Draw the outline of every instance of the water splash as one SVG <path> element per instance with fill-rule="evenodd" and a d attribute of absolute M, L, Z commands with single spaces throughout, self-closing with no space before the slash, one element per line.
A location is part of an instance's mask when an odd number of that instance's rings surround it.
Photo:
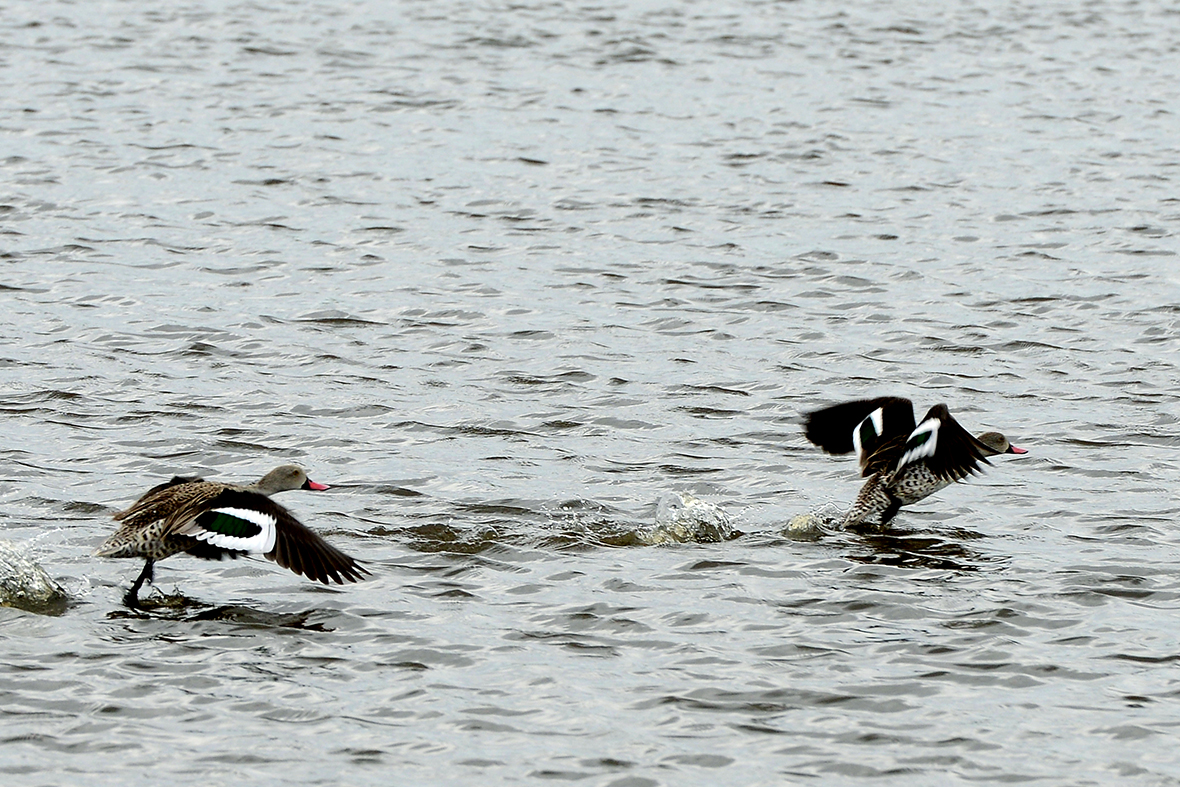
<path fill-rule="evenodd" d="M 820 539 L 826 531 L 838 527 L 845 514 L 845 510 L 835 503 L 828 503 L 812 511 L 793 517 L 787 524 L 781 533 L 786 537 L 794 540 L 805 541 L 812 541 Z"/>
<path fill-rule="evenodd" d="M 715 504 L 700 500 L 686 493 L 667 493 L 658 500 L 655 523 L 652 527 L 642 528 L 635 533 L 639 543 L 650 545 L 673 543 L 710 543 L 728 540 L 738 535 L 728 514 Z"/>
<path fill-rule="evenodd" d="M 0 540 L 0 606 L 8 606 L 39 614 L 58 615 L 65 611 L 67 601 L 66 592 L 35 561 L 31 559 L 22 547 L 12 541 Z"/>

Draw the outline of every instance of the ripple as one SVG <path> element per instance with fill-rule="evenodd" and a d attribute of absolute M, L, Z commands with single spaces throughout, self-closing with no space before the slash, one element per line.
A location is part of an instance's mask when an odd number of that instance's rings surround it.
<path fill-rule="evenodd" d="M 940 8 L 929 20 L 904 19 L 886 5 L 852 2 L 839 10 L 748 1 L 729 7 L 469 5 L 228 6 L 217 13 L 128 2 L 112 22 L 69 5 L 7 9 L 6 134 L 0 405 L 6 422 L 0 520 L 72 600 L 56 617 L 3 608 L 4 773 L 13 784 L 43 784 L 83 770 L 90 784 L 121 784 L 147 768 L 173 784 L 254 779 L 260 767 L 298 785 L 364 780 L 376 765 L 411 783 L 569 780 L 622 785 L 854 780 L 1165 784 L 1177 776 L 1159 747 L 1174 728 L 1176 565 L 1177 313 L 1169 172 L 1175 147 L 1169 69 L 1144 67 L 1171 52 L 1166 6 Z M 133 568 L 91 558 L 128 490 L 179 474 L 245 479 L 287 460 L 310 465 L 335 493 L 279 498 L 306 522 L 365 558 L 375 575 L 355 588 L 324 590 L 256 563 L 162 562 L 155 602 L 134 613 L 118 603 Z M 1036 446 L 1035 455 L 905 509 L 887 534 L 855 534 L 833 526 L 856 485 L 798 433 L 797 415 L 823 402 L 888 393 L 947 402 Z"/>

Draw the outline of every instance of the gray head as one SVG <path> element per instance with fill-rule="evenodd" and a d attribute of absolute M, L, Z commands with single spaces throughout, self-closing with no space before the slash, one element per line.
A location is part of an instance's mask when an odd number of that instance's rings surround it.
<path fill-rule="evenodd" d="M 1008 440 L 1003 434 L 996 432 L 987 432 L 977 436 L 977 440 L 985 446 L 989 451 L 988 455 L 1009 453 L 1014 454 L 1021 454 L 1028 453 L 1026 449 L 1019 448 L 1010 444 Z"/>
<path fill-rule="evenodd" d="M 284 465 L 274 469 L 266 474 L 263 478 L 254 484 L 250 488 L 268 496 L 280 492 L 298 489 L 321 490 L 329 488 L 328 486 L 311 481 L 301 467 L 294 465 Z"/>

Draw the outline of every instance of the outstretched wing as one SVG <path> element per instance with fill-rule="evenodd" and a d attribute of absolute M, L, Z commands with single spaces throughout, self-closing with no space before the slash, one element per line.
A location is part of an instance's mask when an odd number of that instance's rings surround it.
<path fill-rule="evenodd" d="M 332 581 L 339 583 L 360 581 L 367 572 L 356 560 L 332 546 L 300 522 L 284 507 L 263 494 L 242 489 L 226 488 L 202 506 L 199 512 L 178 522 L 172 532 L 194 538 L 201 543 L 197 551 L 203 553 L 225 550 L 232 553 L 250 553 L 259 554 L 296 573 L 326 584 Z"/>
<path fill-rule="evenodd" d="M 907 465 L 922 461 L 937 478 L 950 482 L 955 482 L 981 470 L 980 463 L 990 464 L 986 457 L 988 449 L 966 430 L 952 417 L 944 403 L 931 408 L 923 420 L 907 438 L 896 466 L 898 471 Z"/>
<path fill-rule="evenodd" d="M 880 397 L 875 399 L 859 400 L 836 405 L 807 414 L 804 424 L 804 432 L 807 439 L 829 453 L 842 454 L 856 451 L 863 475 L 868 476 L 891 465 L 915 426 L 912 404 L 908 399 L 897 397 Z"/>
<path fill-rule="evenodd" d="M 278 529 L 274 548 L 264 555 L 279 565 L 319 582 L 329 585 L 329 579 L 339 584 L 361 581 L 365 575 L 371 574 L 358 561 L 329 544 L 311 530 L 292 518 Z"/>

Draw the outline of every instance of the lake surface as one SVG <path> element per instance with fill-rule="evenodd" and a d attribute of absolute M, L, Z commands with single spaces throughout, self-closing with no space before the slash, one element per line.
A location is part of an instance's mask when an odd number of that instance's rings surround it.
<path fill-rule="evenodd" d="M 1180 14 L 1170 2 L 1019 3 L 612 2 L 71 3 L 9 3 L 0 22 L 0 537 L 22 544 L 70 593 L 71 605 L 56 617 L 0 608 L 0 774 L 12 785 L 391 784 L 781 785 L 786 784 L 1180 785 L 1180 263 L 1175 231 L 1180 215 Z M 331 491 L 285 493 L 280 502 L 374 572 L 363 585 L 320 587 L 260 559 L 211 564 L 181 555 L 160 564 L 144 611 L 119 601 L 142 564 L 93 558 L 117 511 L 172 474 L 246 481 L 295 461 Z M 828 456 L 801 438 L 800 413 L 849 398 L 909 395 L 919 411 L 944 401 L 969 430 L 1000 429 L 1030 454 L 996 458 L 987 472 L 902 511 L 889 534 L 793 536 L 787 524 L 800 515 L 837 516 L 859 489 L 854 460 Z M 657 505 L 687 494 L 735 531 L 667 538 Z"/>

